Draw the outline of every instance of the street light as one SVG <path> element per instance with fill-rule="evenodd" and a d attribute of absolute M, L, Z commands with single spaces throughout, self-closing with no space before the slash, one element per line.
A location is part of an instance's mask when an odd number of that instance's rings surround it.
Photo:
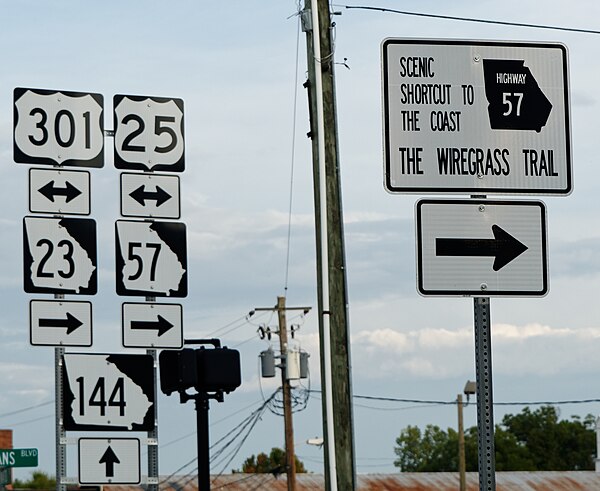
<path fill-rule="evenodd" d="M 462 394 L 457 394 L 458 421 L 459 461 L 459 475 L 460 491 L 466 491 L 466 470 L 465 447 L 464 435 L 463 412 L 463 401 Z M 472 381 L 467 381 L 463 390 L 464 393 L 467 397 L 467 403 L 471 395 L 476 393 L 476 382 Z"/>

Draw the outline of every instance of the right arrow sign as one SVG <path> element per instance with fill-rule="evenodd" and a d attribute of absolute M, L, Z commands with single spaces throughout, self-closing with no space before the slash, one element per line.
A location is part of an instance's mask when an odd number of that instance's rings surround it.
<path fill-rule="evenodd" d="M 494 257 L 494 262 L 492 268 L 495 272 L 501 269 L 529 248 L 523 244 L 499 226 L 494 224 L 491 229 L 495 238 L 491 239 L 461 238 L 436 238 L 436 256 L 454 256 L 477 257 Z"/>
<path fill-rule="evenodd" d="M 123 329 L 123 346 L 137 348 L 167 348 L 178 349 L 183 348 L 182 306 L 178 304 L 140 303 L 124 303 L 122 307 Z"/>
<path fill-rule="evenodd" d="M 548 290 L 546 246 L 546 220 L 545 205 L 538 201 L 499 201 L 475 200 L 420 200 L 417 205 L 418 288 L 422 295 L 493 296 L 544 296 Z"/>
<path fill-rule="evenodd" d="M 90 302 L 55 300 L 30 300 L 30 340 L 32 345 L 61 346 L 83 346 L 88 347 L 92 345 L 92 306 Z"/>

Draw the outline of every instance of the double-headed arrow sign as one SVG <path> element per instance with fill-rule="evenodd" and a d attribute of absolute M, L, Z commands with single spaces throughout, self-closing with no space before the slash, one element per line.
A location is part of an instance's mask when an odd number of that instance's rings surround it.
<path fill-rule="evenodd" d="M 81 215 L 89 215 L 91 203 L 90 190 L 90 173 L 86 171 L 70 171 L 62 169 L 47 169 L 31 168 L 29 172 L 29 203 L 30 211 L 36 213 L 70 214 Z"/>
<path fill-rule="evenodd" d="M 173 197 L 160 187 L 156 185 L 156 191 L 146 191 L 145 185 L 141 185 L 136 189 L 129 194 L 132 198 L 142 206 L 146 206 L 146 201 L 156 201 L 156 207 L 159 207 Z"/>
<path fill-rule="evenodd" d="M 52 180 L 37 190 L 49 200 L 54 203 L 56 196 L 65 196 L 65 202 L 68 203 L 74 199 L 82 193 L 78 188 L 73 185 L 68 181 L 65 182 L 65 187 L 56 187 L 54 180 Z"/>
<path fill-rule="evenodd" d="M 538 201 L 445 200 L 432 200 L 424 199 L 417 202 L 417 218 L 418 290 L 422 295 L 465 296 L 505 296 L 546 295 L 548 288 L 548 281 L 546 255 L 546 224 L 545 205 Z"/>
<path fill-rule="evenodd" d="M 180 200 L 179 177 L 171 175 L 158 174 L 122 173 L 121 178 L 121 215 L 129 217 L 145 217 L 178 219 L 180 215 Z"/>

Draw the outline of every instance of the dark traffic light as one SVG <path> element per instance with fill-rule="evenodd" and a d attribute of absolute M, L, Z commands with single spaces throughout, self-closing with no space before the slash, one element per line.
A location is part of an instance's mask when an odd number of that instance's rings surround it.
<path fill-rule="evenodd" d="M 241 368 L 239 351 L 226 348 L 207 349 L 203 348 L 195 349 L 185 348 L 178 351 L 166 350 L 162 351 L 159 356 L 161 391 L 167 395 L 176 392 L 181 392 L 193 387 L 200 392 L 216 392 L 221 391 L 228 393 L 234 390 L 241 385 Z"/>

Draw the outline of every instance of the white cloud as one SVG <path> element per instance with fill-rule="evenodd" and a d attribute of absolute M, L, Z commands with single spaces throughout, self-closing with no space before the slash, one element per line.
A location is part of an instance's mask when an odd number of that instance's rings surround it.
<path fill-rule="evenodd" d="M 471 327 L 455 329 L 437 328 L 416 329 L 400 332 L 389 328 L 359 331 L 352 336 L 352 352 L 355 377 L 378 378 L 385 377 L 442 379 L 461 375 L 470 376 L 474 373 L 474 336 Z M 506 324 L 493 324 L 491 329 L 492 335 L 492 356 L 495 374 L 513 374 L 549 375 L 561 371 L 576 372 L 600 369 L 600 359 L 595 355 L 600 347 L 600 328 L 575 329 L 566 327 L 555 327 L 538 324 L 529 324 L 521 326 Z"/>

